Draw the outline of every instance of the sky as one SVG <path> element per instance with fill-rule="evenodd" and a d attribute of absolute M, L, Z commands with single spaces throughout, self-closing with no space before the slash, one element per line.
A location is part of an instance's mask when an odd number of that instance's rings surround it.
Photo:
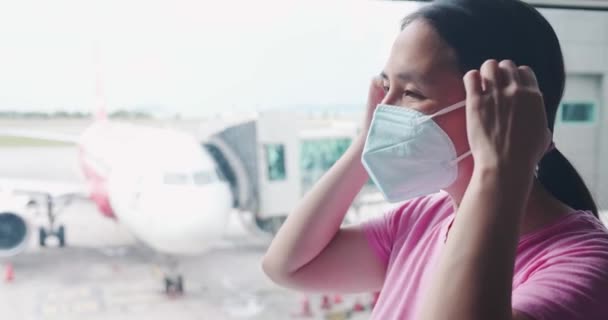
<path fill-rule="evenodd" d="M 340 105 L 362 106 L 365 101 L 369 80 L 382 69 L 402 18 L 417 7 L 416 3 L 406 2 L 349 0 L 318 1 L 248 1 L 140 0 L 42 1 L 0 1 L 0 110 L 36 111 L 92 111 L 102 100 L 107 109 L 155 110 L 187 117 L 266 109 Z"/>

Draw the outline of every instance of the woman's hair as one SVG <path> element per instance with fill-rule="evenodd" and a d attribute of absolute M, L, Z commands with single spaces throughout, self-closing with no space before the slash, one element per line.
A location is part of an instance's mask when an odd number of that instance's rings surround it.
<path fill-rule="evenodd" d="M 439 0 L 423 7 L 403 19 L 401 29 L 414 21 L 420 19 L 430 24 L 448 45 L 455 51 L 460 70 L 463 74 L 472 69 L 479 69 L 484 62 L 489 59 L 501 60 L 510 59 L 517 65 L 527 65 L 535 72 L 544 100 L 549 129 L 553 132 L 557 110 L 563 95 L 565 83 L 565 71 L 563 57 L 558 39 L 552 27 L 540 13 L 530 5 L 518 0 Z M 554 149 L 545 155 L 539 163 L 538 178 L 542 185 L 557 198 L 574 209 L 592 211 L 597 218 L 598 214 L 597 207 L 588 189 L 580 176 L 567 159 L 558 150 Z"/>

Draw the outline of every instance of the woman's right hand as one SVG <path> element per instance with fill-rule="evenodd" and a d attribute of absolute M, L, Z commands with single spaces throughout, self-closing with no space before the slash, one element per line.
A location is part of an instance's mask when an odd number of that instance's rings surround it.
<path fill-rule="evenodd" d="M 373 115 L 378 104 L 380 104 L 384 98 L 386 94 L 383 87 L 383 83 L 381 77 L 377 76 L 372 79 L 369 88 L 367 102 L 365 112 L 365 116 L 363 120 L 361 134 L 366 137 L 372 121 Z"/>

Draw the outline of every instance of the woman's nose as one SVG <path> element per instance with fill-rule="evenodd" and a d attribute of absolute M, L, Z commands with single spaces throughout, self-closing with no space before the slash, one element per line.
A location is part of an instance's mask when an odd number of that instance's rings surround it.
<path fill-rule="evenodd" d="M 401 97 L 401 95 L 395 90 L 389 90 L 386 94 L 382 100 L 381 104 L 396 105 L 400 105 Z"/>

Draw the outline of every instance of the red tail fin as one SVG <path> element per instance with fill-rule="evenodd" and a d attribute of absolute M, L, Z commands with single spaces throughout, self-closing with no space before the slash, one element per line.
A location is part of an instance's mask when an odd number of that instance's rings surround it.
<path fill-rule="evenodd" d="M 96 57 L 96 73 L 95 82 L 96 80 L 95 87 L 96 85 L 95 92 L 95 106 L 94 121 L 106 121 L 107 119 L 106 105 L 105 96 L 105 92 L 103 86 L 103 80 L 101 66 L 101 60 L 99 52 L 97 52 Z"/>

